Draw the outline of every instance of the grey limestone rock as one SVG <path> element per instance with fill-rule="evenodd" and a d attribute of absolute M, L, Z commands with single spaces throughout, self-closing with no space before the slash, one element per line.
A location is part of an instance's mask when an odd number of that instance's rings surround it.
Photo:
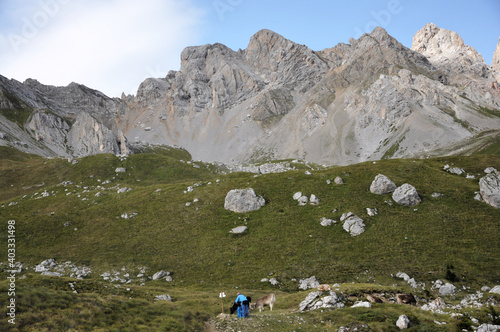
<path fill-rule="evenodd" d="M 337 222 L 335 220 L 324 217 L 322 217 L 320 221 L 320 224 L 323 226 L 329 226 Z"/>
<path fill-rule="evenodd" d="M 439 290 L 439 294 L 444 296 L 449 295 L 454 295 L 457 287 L 450 283 L 446 283 L 440 287 Z"/>
<path fill-rule="evenodd" d="M 388 177 L 382 174 L 378 174 L 373 181 L 370 186 L 370 191 L 375 194 L 386 194 L 394 191 L 397 187 Z"/>
<path fill-rule="evenodd" d="M 321 295 L 321 292 L 317 291 L 312 291 L 314 292 L 310 292 L 306 297 L 299 305 L 299 311 L 305 311 L 316 299 L 317 298 Z"/>
<path fill-rule="evenodd" d="M 343 213 L 341 217 L 340 216 L 340 220 L 341 222 L 346 220 L 348 218 L 352 216 L 353 216 L 355 215 L 351 212 L 346 212 L 348 213 Z"/>
<path fill-rule="evenodd" d="M 152 276 L 152 280 L 159 280 L 164 278 L 170 275 L 170 272 L 162 270 L 157 272 Z"/>
<path fill-rule="evenodd" d="M 495 172 L 491 172 L 479 180 L 480 192 L 482 199 L 487 203 L 492 206 L 496 208 L 500 208 L 500 173 Z"/>
<path fill-rule="evenodd" d="M 500 285 L 497 285 L 495 286 L 488 291 L 491 293 L 499 294 L 500 296 Z"/>
<path fill-rule="evenodd" d="M 320 285 L 315 276 L 312 276 L 309 278 L 299 280 L 299 289 L 304 290 L 315 288 L 316 288 Z"/>
<path fill-rule="evenodd" d="M 456 32 L 437 27 L 434 23 L 428 23 L 414 35 L 411 49 L 426 56 L 433 65 L 438 66 L 445 72 L 453 83 L 461 83 L 468 77 L 482 77 L 491 75 L 487 69 L 487 66 L 480 53 L 470 46 L 465 44 L 462 38 Z"/>
<path fill-rule="evenodd" d="M 243 233 L 248 230 L 247 226 L 238 226 L 236 227 L 231 229 L 230 232 L 230 233 L 235 234 L 239 234 Z"/>
<path fill-rule="evenodd" d="M 491 66 L 496 70 L 500 72 L 500 37 L 494 53 Z"/>
<path fill-rule="evenodd" d="M 344 184 L 344 181 L 341 177 L 337 176 L 334 180 L 335 183 L 341 185 L 339 184 Z"/>
<path fill-rule="evenodd" d="M 75 122 L 68 133 L 68 144 L 73 152 L 74 156 L 79 157 L 95 154 L 104 153 L 120 154 L 121 152 L 118 138 L 115 133 L 94 118 L 89 114 L 85 112 L 81 112 L 77 117 Z"/>
<path fill-rule="evenodd" d="M 421 203 L 421 199 L 415 187 L 409 184 L 406 183 L 401 186 L 395 189 L 392 196 L 393 200 L 399 204 L 409 206 L 413 206 Z"/>
<path fill-rule="evenodd" d="M 488 167 L 483 171 L 487 174 L 493 173 L 497 173 L 498 171 L 493 167 Z"/>
<path fill-rule="evenodd" d="M 298 205 L 301 206 L 305 206 L 308 202 L 308 197 L 306 196 L 302 196 L 296 201 L 298 201 Z"/>
<path fill-rule="evenodd" d="M 53 146 L 62 155 L 66 149 L 65 144 L 66 136 L 70 128 L 68 123 L 59 117 L 51 113 L 39 111 L 32 114 L 26 127 L 31 130 L 36 140 Z"/>
<path fill-rule="evenodd" d="M 465 171 L 465 170 L 461 168 L 457 167 L 451 167 L 453 168 L 449 168 L 447 171 L 453 174 L 460 175 L 466 172 Z"/>
<path fill-rule="evenodd" d="M 371 303 L 367 301 L 361 301 L 359 302 L 358 302 L 351 306 L 351 308 L 362 307 L 367 308 L 371 308 Z"/>
<path fill-rule="evenodd" d="M 495 332 L 500 331 L 500 325 L 497 325 L 485 323 L 486 324 L 481 324 L 476 331 L 477 332 Z"/>
<path fill-rule="evenodd" d="M 396 323 L 396 325 L 399 329 L 403 330 L 404 329 L 408 329 L 410 322 L 409 318 L 405 315 L 400 315 Z"/>
<path fill-rule="evenodd" d="M 320 202 L 320 200 L 316 195 L 312 194 L 311 195 L 309 199 L 309 203 L 312 205 L 318 205 Z"/>
<path fill-rule="evenodd" d="M 224 209 L 239 213 L 243 213 L 252 211 L 260 209 L 261 207 L 265 205 L 265 199 L 261 196 L 257 196 L 253 188 L 249 188 L 245 189 L 234 189 L 228 192 L 225 199 Z"/>
<path fill-rule="evenodd" d="M 324 294 L 319 291 L 314 291 L 309 293 L 303 301 L 299 305 L 299 311 L 311 311 L 323 308 L 330 308 L 332 309 L 341 308 L 345 307 L 343 302 L 344 298 L 342 294 L 338 294 L 334 291 L 330 291 Z"/>
<path fill-rule="evenodd" d="M 58 266 L 57 265 L 54 259 L 48 259 L 41 262 L 41 263 L 35 266 L 35 272 L 45 272 L 50 270 L 56 266 Z"/>
<path fill-rule="evenodd" d="M 357 236 L 362 234 L 365 230 L 365 225 L 363 219 L 355 215 L 349 217 L 344 221 L 343 228 L 346 232 L 350 233 L 351 236 Z"/>

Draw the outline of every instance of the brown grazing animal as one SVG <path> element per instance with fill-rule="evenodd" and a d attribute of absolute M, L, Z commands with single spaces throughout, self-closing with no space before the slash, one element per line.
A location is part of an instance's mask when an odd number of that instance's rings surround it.
<path fill-rule="evenodd" d="M 269 306 L 271 311 L 272 311 L 275 302 L 275 298 L 276 298 L 274 294 L 270 294 L 258 299 L 257 299 L 255 303 L 251 303 L 251 309 L 253 309 L 258 308 L 260 313 L 263 310 L 265 306 Z"/>
<path fill-rule="evenodd" d="M 364 294 L 368 301 L 372 303 L 383 303 L 385 302 L 383 298 L 372 294 L 366 294 L 366 293 Z"/>
<path fill-rule="evenodd" d="M 417 303 L 416 299 L 415 298 L 412 294 L 396 294 L 396 300 L 397 304 L 405 304 L 416 305 Z"/>
<path fill-rule="evenodd" d="M 322 292 L 327 291 L 331 291 L 331 289 L 330 285 L 326 284 L 322 284 L 317 287 L 317 290 Z"/>

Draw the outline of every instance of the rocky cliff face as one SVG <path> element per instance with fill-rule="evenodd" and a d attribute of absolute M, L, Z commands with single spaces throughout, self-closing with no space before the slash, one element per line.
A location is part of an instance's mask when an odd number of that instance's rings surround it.
<path fill-rule="evenodd" d="M 24 151 L 35 153 L 45 156 L 51 156 L 78 157 L 98 153 L 128 153 L 124 136 L 115 124 L 119 112 L 124 112 L 126 104 L 119 100 L 109 98 L 100 92 L 72 82 L 68 87 L 59 87 L 47 86 L 30 79 L 22 83 L 4 78 L 0 76 L 0 131 L 5 133 L 4 138 L 0 140 L 0 145 L 7 145 L 14 146 Z"/>
<path fill-rule="evenodd" d="M 246 163 L 269 159 L 297 158 L 324 164 L 346 164 L 389 157 L 413 157 L 464 152 L 464 148 L 474 149 L 473 143 L 498 134 L 500 126 L 500 92 L 497 87 L 500 77 L 496 61 L 489 67 L 477 52 L 453 32 L 428 24 L 414 35 L 412 49 L 406 48 L 380 27 L 356 40 L 320 51 L 314 51 L 303 45 L 299 45 L 269 30 L 261 30 L 253 36 L 245 50 L 234 51 L 221 44 L 188 47 L 181 53 L 181 67 L 179 71 L 172 71 L 164 78 L 150 78 L 141 83 L 136 96 L 124 96 L 120 99 L 110 99 L 98 92 L 76 84 L 61 88 L 43 86 L 32 79 L 22 83 L 1 79 L 0 116 L 4 116 L 8 110 L 20 109 L 31 110 L 31 115 L 21 130 L 40 146 L 41 141 L 56 154 L 68 153 L 76 156 L 104 152 L 126 152 L 125 136 L 131 142 L 175 145 L 187 149 L 195 159 L 231 163 Z"/>

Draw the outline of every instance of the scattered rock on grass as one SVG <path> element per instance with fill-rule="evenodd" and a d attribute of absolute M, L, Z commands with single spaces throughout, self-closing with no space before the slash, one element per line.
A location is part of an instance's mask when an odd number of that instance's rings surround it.
<path fill-rule="evenodd" d="M 265 199 L 261 196 L 257 196 L 253 188 L 249 188 L 245 189 L 236 189 L 229 191 L 227 195 L 226 194 L 224 209 L 239 213 L 243 213 L 252 211 L 260 209 L 261 207 L 265 205 Z"/>
<path fill-rule="evenodd" d="M 400 315 L 396 323 L 396 326 L 400 329 L 408 329 L 410 322 L 409 318 L 405 315 Z"/>
<path fill-rule="evenodd" d="M 343 229 L 348 232 L 352 236 L 357 236 L 361 234 L 365 231 L 365 225 L 363 219 L 355 215 L 352 215 L 346 219 L 343 225 Z"/>
<path fill-rule="evenodd" d="M 244 232 L 248 229 L 247 226 L 237 226 L 239 227 L 232 228 L 230 231 L 230 233 L 235 234 L 240 234 Z"/>
<path fill-rule="evenodd" d="M 395 189 L 392 196 L 393 200 L 399 204 L 409 206 L 413 206 L 418 204 L 421 203 L 421 199 L 417 192 L 416 188 L 413 186 L 409 184 L 406 183 L 401 186 Z"/>
<path fill-rule="evenodd" d="M 479 179 L 480 192 L 482 199 L 488 204 L 496 208 L 500 208 L 500 173 L 492 172 Z"/>
<path fill-rule="evenodd" d="M 397 187 L 388 177 L 382 174 L 378 174 L 375 178 L 370 187 L 370 191 L 375 194 L 386 194 L 394 191 Z"/>

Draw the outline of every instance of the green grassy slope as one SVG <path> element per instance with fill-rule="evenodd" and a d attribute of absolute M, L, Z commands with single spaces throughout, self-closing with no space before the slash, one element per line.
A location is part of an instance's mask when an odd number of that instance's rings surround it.
<path fill-rule="evenodd" d="M 455 285 L 479 286 L 500 284 L 500 210 L 473 199 L 484 169 L 490 165 L 500 170 L 500 156 L 447 157 L 422 160 L 387 160 L 311 171 L 313 175 L 305 175 L 304 170 L 257 176 L 247 173 L 217 174 L 204 164 L 197 165 L 180 161 L 189 157 L 178 151 L 136 154 L 122 160 L 112 155 L 100 155 L 83 158 L 75 165 L 59 159 L 49 160 L 0 147 L 0 203 L 1 237 L 6 238 L 7 220 L 16 219 L 17 260 L 33 265 L 49 258 L 90 266 L 97 281 L 101 272 L 127 267 L 147 266 L 150 271 L 167 270 L 173 272 L 171 287 L 212 290 L 242 288 L 265 292 L 269 289 L 296 292 L 298 279 L 314 275 L 323 283 L 367 282 L 390 285 L 396 281 L 390 276 L 402 270 L 422 283 L 445 278 L 447 266 L 452 265 L 459 280 Z M 381 172 L 399 185 L 409 183 L 415 186 L 424 202 L 413 208 L 389 203 L 391 195 L 374 195 L 368 190 L 372 181 Z M 224 210 L 224 198 L 230 189 L 251 187 L 266 199 L 266 205 L 257 211 L 241 214 Z M 366 232 L 353 238 L 342 229 L 341 214 L 351 211 L 365 220 Z M 298 191 L 321 198 L 320 205 L 298 206 L 291 196 Z M 461 167 L 477 178 L 469 179 L 443 171 L 444 164 Z M 248 232 L 240 235 L 229 234 L 230 229 L 240 225 L 248 225 Z M 278 288 L 259 281 L 271 275 L 281 283 Z M 338 220 L 335 225 L 324 227 L 320 225 L 321 216 Z M 332 180 L 337 176 L 344 178 L 344 185 L 327 184 L 326 180 Z M 367 207 L 378 209 L 378 215 L 371 217 L 366 214 Z M 195 320 L 203 320 L 214 312 L 204 312 Z M 117 189 L 129 186 L 131 191 L 118 194 Z M 126 173 L 115 173 L 116 167 L 126 167 Z M 130 219 L 121 218 L 124 213 L 137 215 Z M 442 193 L 442 197 L 432 198 L 434 192 Z M 51 194 L 42 198 L 43 190 Z"/>

